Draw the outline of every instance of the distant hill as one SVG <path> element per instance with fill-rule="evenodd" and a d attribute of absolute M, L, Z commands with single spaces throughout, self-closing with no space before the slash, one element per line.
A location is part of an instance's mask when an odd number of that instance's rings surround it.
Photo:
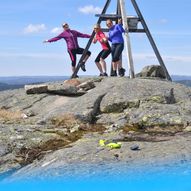
<path fill-rule="evenodd" d="M 181 80 L 179 81 L 175 81 L 178 83 L 191 87 L 191 80 Z"/>
<path fill-rule="evenodd" d="M 69 79 L 69 76 L 20 76 L 16 77 L 12 76 L 14 77 L 0 77 L 0 91 L 11 89 L 15 89 L 22 88 L 27 84 L 34 84 L 47 82 L 51 82 L 64 80 Z M 173 75 L 171 76 L 173 81 L 179 83 L 186 85 L 191 87 L 191 76 L 185 76 Z"/>
<path fill-rule="evenodd" d="M 12 85 L 4 83 L 0 83 L 0 91 L 11 89 L 16 89 L 24 87 L 24 85 L 18 85 L 10 84 Z"/>
<path fill-rule="evenodd" d="M 12 76 L 14 77 L 0 77 L 0 91 L 11 89 L 15 89 L 22 88 L 27 84 L 34 84 L 48 82 L 58 81 L 65 80 L 69 78 L 68 76 L 20 76 L 16 77 Z"/>
<path fill-rule="evenodd" d="M 173 81 L 187 86 L 191 87 L 191 76 L 185 76 L 173 75 L 171 76 Z"/>
<path fill-rule="evenodd" d="M 171 77 L 173 81 L 178 81 L 191 80 L 191 76 L 175 75 L 172 75 Z"/>
<path fill-rule="evenodd" d="M 16 77 L 12 76 L 14 77 L 0 77 L 0 83 L 12 84 L 16 85 L 36 83 L 46 82 L 53 81 L 65 80 L 69 78 L 68 76 L 20 76 Z"/>

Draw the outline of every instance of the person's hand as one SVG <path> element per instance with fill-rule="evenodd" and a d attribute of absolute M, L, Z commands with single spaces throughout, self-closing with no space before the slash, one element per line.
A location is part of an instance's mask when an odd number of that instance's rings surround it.
<path fill-rule="evenodd" d="M 119 18 L 118 20 L 118 24 L 122 24 L 122 18 Z"/>
<path fill-rule="evenodd" d="M 125 29 L 125 33 L 129 33 L 129 30 L 127 29 Z"/>
<path fill-rule="evenodd" d="M 104 43 L 108 42 L 107 41 L 107 38 L 103 38 L 102 41 Z"/>
<path fill-rule="evenodd" d="M 93 41 L 94 45 L 97 41 L 97 40 L 94 36 Z"/>

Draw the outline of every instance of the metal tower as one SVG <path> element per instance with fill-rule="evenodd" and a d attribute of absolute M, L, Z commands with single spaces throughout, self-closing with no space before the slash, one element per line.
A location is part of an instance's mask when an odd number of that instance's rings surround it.
<path fill-rule="evenodd" d="M 125 35 L 125 44 L 126 50 L 129 69 L 129 74 L 131 79 L 135 77 L 131 47 L 129 33 L 146 33 L 146 34 L 151 45 L 158 60 L 158 61 L 162 68 L 165 74 L 167 80 L 172 81 L 172 80 L 166 68 L 162 58 L 156 45 L 147 25 L 141 12 L 136 2 L 136 0 L 131 0 L 131 2 L 137 14 L 137 16 L 128 16 L 126 11 L 125 4 L 125 0 L 117 0 L 117 9 L 116 14 L 106 14 L 107 8 L 108 8 L 111 1 L 112 0 L 107 0 L 101 14 L 97 14 L 96 16 L 99 17 L 97 22 L 99 25 L 102 21 L 106 21 L 107 19 L 111 19 L 112 21 L 116 21 L 116 23 L 119 18 L 122 18 L 123 24 L 123 26 L 126 32 Z M 75 77 L 78 72 L 80 68 L 80 64 L 83 60 L 91 44 L 95 34 L 93 30 L 91 37 L 88 42 L 86 47 L 80 59 L 75 71 L 72 75 L 71 78 Z M 137 27 L 139 21 L 141 23 L 143 28 L 139 30 Z M 104 31 L 108 31 L 108 29 L 101 29 Z"/>

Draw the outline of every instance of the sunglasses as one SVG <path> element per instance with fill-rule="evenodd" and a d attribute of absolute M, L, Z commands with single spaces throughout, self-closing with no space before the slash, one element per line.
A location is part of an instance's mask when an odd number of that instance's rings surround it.
<path fill-rule="evenodd" d="M 65 28 L 68 27 L 68 24 L 66 24 L 62 26 Z"/>

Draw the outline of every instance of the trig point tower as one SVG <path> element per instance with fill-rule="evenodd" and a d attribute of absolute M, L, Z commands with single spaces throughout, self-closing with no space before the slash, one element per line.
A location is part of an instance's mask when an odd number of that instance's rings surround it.
<path fill-rule="evenodd" d="M 117 0 L 116 10 L 116 14 L 106 14 L 106 12 L 110 4 L 111 0 L 107 0 L 101 14 L 97 14 L 98 19 L 97 23 L 99 24 L 103 21 L 105 21 L 108 19 L 110 19 L 117 22 L 118 18 L 122 18 L 123 24 L 123 26 L 126 32 L 125 35 L 125 44 L 126 50 L 129 69 L 129 74 L 130 78 L 134 78 L 135 77 L 134 66 L 131 48 L 131 44 L 130 40 L 129 33 L 146 33 L 146 35 L 149 41 L 158 60 L 158 61 L 162 68 L 165 74 L 167 80 L 171 81 L 171 78 L 166 68 L 162 58 L 156 45 L 147 25 L 141 12 L 136 2 L 136 0 L 130 0 L 137 14 L 137 16 L 129 16 L 126 11 L 125 2 L 125 0 Z M 93 30 L 90 40 L 89 38 L 89 40 L 87 45 L 80 59 L 75 72 L 73 73 L 72 78 L 78 73 L 80 66 L 80 64 L 84 58 L 84 57 L 90 46 L 95 34 Z M 140 22 L 142 26 L 142 28 L 138 29 L 138 23 Z M 103 31 L 108 31 L 108 29 L 103 29 Z"/>

